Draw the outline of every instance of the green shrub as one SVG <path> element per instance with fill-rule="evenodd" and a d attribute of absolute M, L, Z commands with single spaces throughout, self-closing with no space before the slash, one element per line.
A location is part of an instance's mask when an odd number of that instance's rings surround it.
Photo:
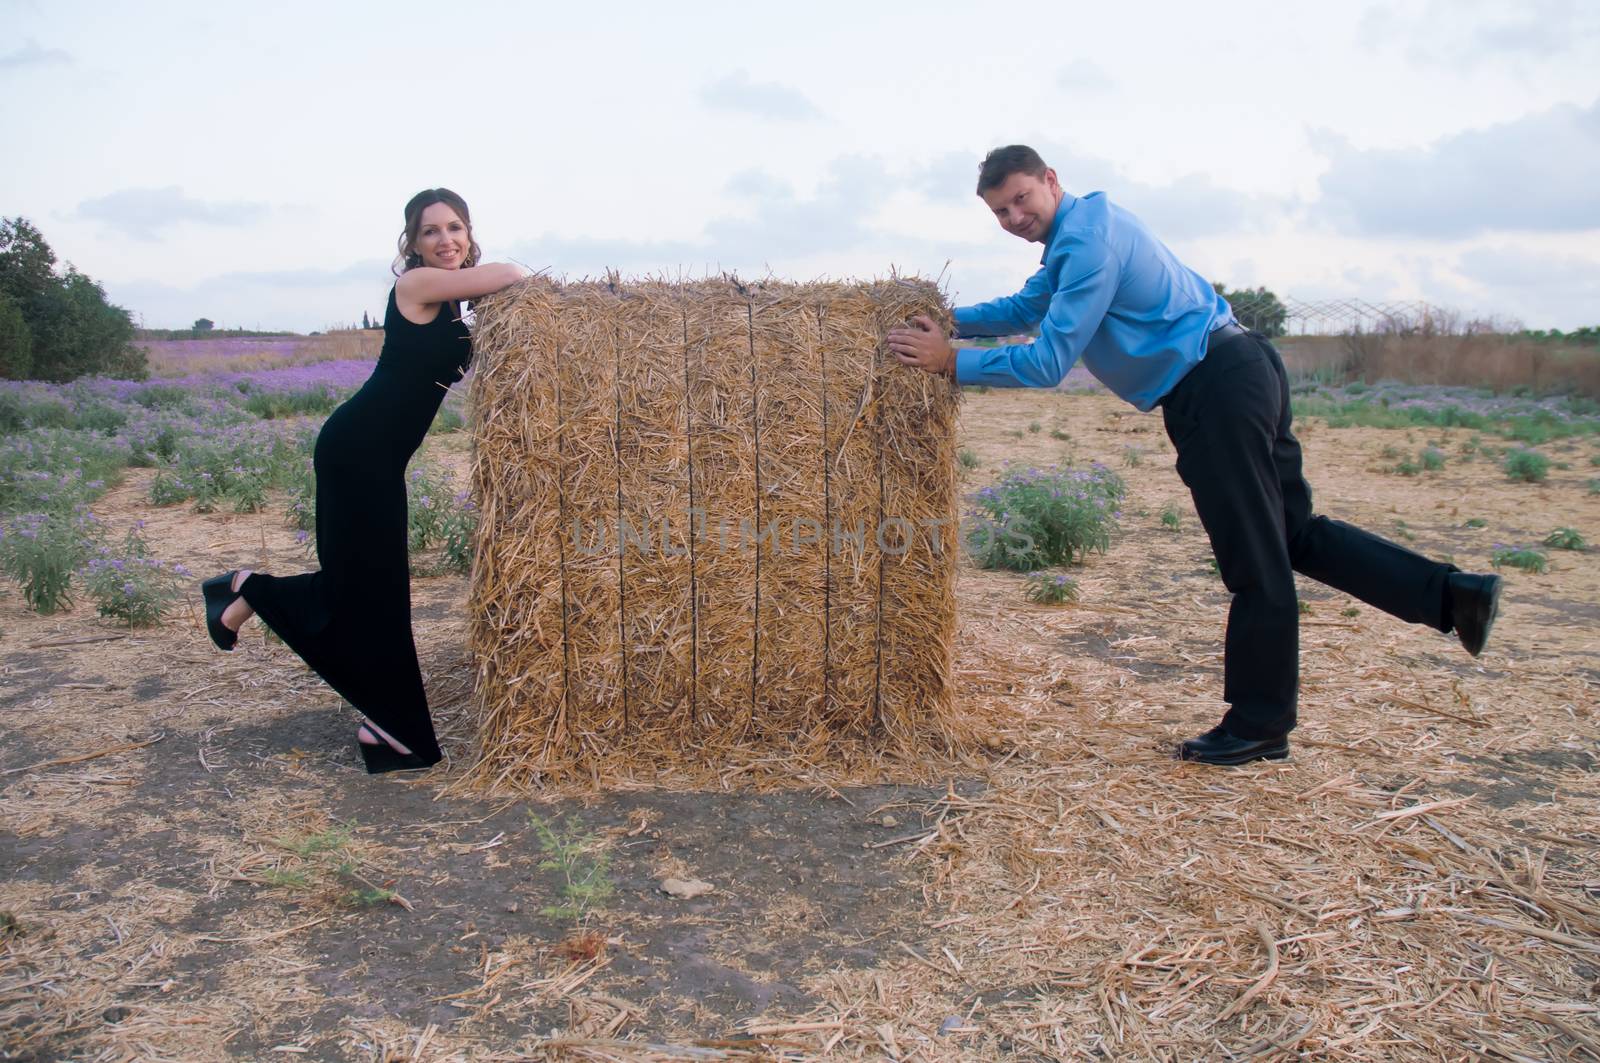
<path fill-rule="evenodd" d="M 964 470 L 970 470 L 980 466 L 981 460 L 976 452 L 969 448 L 964 447 L 957 451 L 957 458 L 960 465 Z"/>
<path fill-rule="evenodd" d="M 1032 421 L 1027 427 L 1028 434 L 1036 434 L 1040 432 L 1042 428 L 1041 424 L 1037 421 Z"/>
<path fill-rule="evenodd" d="M 1127 490 L 1121 478 L 1101 464 L 1084 469 L 1056 466 L 1022 469 L 1009 466 L 999 482 L 976 493 L 964 537 L 969 552 L 978 567 L 1026 572 L 1060 565 L 1081 564 L 1090 550 L 1106 551 L 1121 515 L 1118 508 Z"/>
<path fill-rule="evenodd" d="M 1446 462 L 1446 456 L 1442 450 L 1433 446 L 1428 446 L 1419 452 L 1419 463 L 1422 469 L 1428 471 L 1438 471 L 1444 469 Z"/>
<path fill-rule="evenodd" d="M 1526 448 L 1517 448 L 1507 452 L 1502 463 L 1502 468 L 1509 479 L 1515 482 L 1539 483 L 1545 481 L 1550 465 L 1549 459 L 1537 451 Z"/>
<path fill-rule="evenodd" d="M 1487 527 L 1487 521 L 1481 518 L 1469 518 L 1464 522 L 1463 527 L 1469 529 L 1482 529 Z"/>
<path fill-rule="evenodd" d="M 73 511 L 22 514 L 8 521 L 0 538 L 0 567 L 19 584 L 28 607 L 45 615 L 71 604 L 70 586 L 74 575 L 84 564 L 102 533 L 98 520 L 82 508 Z"/>
<path fill-rule="evenodd" d="M 122 620 L 132 627 L 157 625 L 183 597 L 182 582 L 190 575 L 182 565 L 169 565 L 149 557 L 147 545 L 140 534 L 140 525 L 136 524 L 126 535 L 120 550 L 114 553 L 107 550 L 89 561 L 83 572 L 86 594 L 95 602 L 100 615 Z"/>
<path fill-rule="evenodd" d="M 1163 506 L 1159 519 L 1162 526 L 1173 531 L 1179 531 L 1181 523 L 1181 514 L 1175 505 L 1168 503 Z"/>

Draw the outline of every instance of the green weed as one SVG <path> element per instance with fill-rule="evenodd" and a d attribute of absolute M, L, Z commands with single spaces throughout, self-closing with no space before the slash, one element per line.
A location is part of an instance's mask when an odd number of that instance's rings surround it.
<path fill-rule="evenodd" d="M 1575 551 L 1580 551 L 1586 548 L 1586 539 L 1574 528 L 1564 526 L 1557 528 L 1548 534 L 1542 541 L 1544 546 L 1556 549 Z"/>
<path fill-rule="evenodd" d="M 1532 573 L 1544 573 L 1548 571 L 1548 558 L 1544 553 L 1530 548 L 1510 547 L 1503 547 L 1495 550 L 1491 557 L 1491 564 L 1496 568 L 1511 567 Z"/>
<path fill-rule="evenodd" d="M 609 876 L 610 853 L 600 846 L 595 835 L 584 832 L 569 820 L 559 828 L 530 810 L 528 816 L 545 858 L 539 865 L 541 869 L 560 872 L 563 880 L 561 888 L 563 903 L 541 908 L 541 913 L 550 917 L 569 918 L 581 923 L 591 911 L 604 905 L 615 891 Z"/>

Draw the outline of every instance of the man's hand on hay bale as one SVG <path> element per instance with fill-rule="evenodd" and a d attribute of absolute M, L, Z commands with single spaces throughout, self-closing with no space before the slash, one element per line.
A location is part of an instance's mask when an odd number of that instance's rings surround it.
<path fill-rule="evenodd" d="M 887 342 L 901 364 L 937 375 L 953 376 L 955 364 L 955 353 L 945 333 L 927 315 L 917 315 L 910 320 L 908 327 L 891 329 L 887 335 Z"/>

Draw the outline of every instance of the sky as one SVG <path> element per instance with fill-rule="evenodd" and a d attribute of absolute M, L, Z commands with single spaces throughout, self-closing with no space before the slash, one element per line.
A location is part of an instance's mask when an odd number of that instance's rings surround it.
<path fill-rule="evenodd" d="M 871 278 L 891 271 L 940 278 L 956 304 L 1013 293 L 1037 266 L 1039 248 L 1003 233 L 974 191 L 976 167 L 988 148 L 1014 142 L 1037 147 L 1074 195 L 1098 190 L 1137 214 L 1193 269 L 1232 288 L 1262 286 L 1298 299 L 1426 300 L 1464 314 L 1540 329 L 1600 324 L 1600 3 L 1590 0 L 1351 2 L 1073 3 L 814 2 L 803 5 L 698 2 L 500 3 L 103 2 L 0 0 L 0 216 L 29 218 L 57 251 L 148 327 L 185 327 L 202 315 L 220 326 L 315 331 L 382 315 L 405 200 L 423 187 L 446 186 L 465 196 L 484 255 L 575 278 L 615 269 L 626 275 Z"/>

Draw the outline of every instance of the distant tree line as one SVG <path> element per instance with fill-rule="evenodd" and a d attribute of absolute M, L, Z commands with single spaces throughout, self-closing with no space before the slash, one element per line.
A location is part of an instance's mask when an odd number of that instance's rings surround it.
<path fill-rule="evenodd" d="M 249 330 L 241 328 L 225 329 L 201 328 L 197 326 L 186 329 L 161 329 L 145 328 L 135 329 L 134 340 L 139 341 L 200 339 L 210 337 L 247 338 L 268 338 L 295 335 L 295 333 L 282 330 Z"/>
<path fill-rule="evenodd" d="M 1522 330 L 1517 336 L 1536 341 L 1600 347 L 1600 326 L 1586 326 L 1573 330 L 1564 332 L 1558 329 L 1540 330 Z"/>
<path fill-rule="evenodd" d="M 1229 290 L 1223 283 L 1214 283 L 1215 290 L 1227 300 L 1238 322 L 1244 327 L 1268 337 L 1279 337 L 1287 333 L 1288 310 L 1275 293 L 1265 287 L 1247 288 Z"/>
<path fill-rule="evenodd" d="M 129 312 L 107 302 L 102 286 L 67 263 L 58 269 L 56 256 L 37 228 L 24 218 L 0 218 L 0 378 L 63 381 L 92 373 L 139 379 L 148 374 L 144 351 L 132 345 L 134 330 Z"/>

